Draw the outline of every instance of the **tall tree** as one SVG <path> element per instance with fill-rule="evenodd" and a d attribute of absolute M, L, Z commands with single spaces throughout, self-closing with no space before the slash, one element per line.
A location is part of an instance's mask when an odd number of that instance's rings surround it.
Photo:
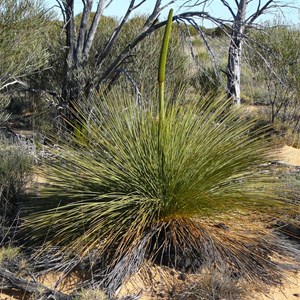
<path fill-rule="evenodd" d="M 222 4 L 224 4 L 230 11 L 233 17 L 232 32 L 228 55 L 228 61 L 226 70 L 227 82 L 227 88 L 228 96 L 232 98 L 235 104 L 240 104 L 241 100 L 240 94 L 241 70 L 241 60 L 243 40 L 243 36 L 246 26 L 246 16 L 247 6 L 249 2 L 248 0 L 244 0 L 236 1 L 237 9 L 235 13 L 225 0 L 221 0 Z"/>

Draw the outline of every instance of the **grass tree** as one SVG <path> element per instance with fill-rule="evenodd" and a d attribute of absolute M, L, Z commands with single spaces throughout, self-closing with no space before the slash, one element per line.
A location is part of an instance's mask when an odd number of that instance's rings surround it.
<path fill-rule="evenodd" d="M 150 99 L 142 110 L 137 106 L 135 97 L 122 92 L 112 91 L 104 96 L 95 94 L 91 109 L 81 110 L 75 107 L 80 127 L 60 144 L 60 150 L 56 150 L 53 157 L 39 169 L 48 182 L 43 191 L 41 205 L 33 214 L 26 218 L 25 228 L 30 230 L 31 239 L 45 242 L 50 246 L 60 246 L 69 253 L 84 257 L 91 253 L 97 253 L 104 261 L 102 272 L 103 283 L 108 291 L 114 291 L 129 276 L 150 262 L 171 267 L 183 271 L 195 272 L 208 265 L 214 265 L 217 269 L 230 271 L 253 282 L 275 282 L 281 273 L 278 265 L 269 259 L 270 254 L 279 252 L 280 246 L 262 232 L 257 236 L 241 236 L 210 226 L 215 220 L 237 218 L 238 213 L 267 212 L 276 214 L 277 208 L 288 207 L 287 203 L 274 192 L 281 187 L 269 173 L 263 172 L 270 148 L 263 130 L 254 129 L 255 122 L 239 118 L 236 108 L 230 108 L 230 101 L 222 98 L 201 97 L 198 101 L 189 101 L 182 106 L 183 95 L 178 95 L 177 102 L 164 96 L 163 89 L 159 88 L 159 103 Z M 159 74 L 160 85 L 164 85 L 164 73 Z M 167 26 L 170 30 L 172 16 L 170 13 Z"/>

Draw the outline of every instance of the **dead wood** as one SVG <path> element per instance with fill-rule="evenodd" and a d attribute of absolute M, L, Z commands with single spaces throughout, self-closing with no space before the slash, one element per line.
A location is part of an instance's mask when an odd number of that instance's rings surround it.
<path fill-rule="evenodd" d="M 63 293 L 49 288 L 45 286 L 40 283 L 33 281 L 29 281 L 22 278 L 4 268 L 0 268 L 0 279 L 2 279 L 0 282 L 0 289 L 3 290 L 13 289 L 32 294 L 36 293 L 37 294 L 41 295 L 41 299 L 46 298 L 44 299 L 63 300 L 71 300 L 73 297 Z"/>

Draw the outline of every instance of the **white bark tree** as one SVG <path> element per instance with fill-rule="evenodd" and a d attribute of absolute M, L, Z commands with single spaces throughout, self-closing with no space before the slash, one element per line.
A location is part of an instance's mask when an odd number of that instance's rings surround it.
<path fill-rule="evenodd" d="M 234 104 L 241 105 L 241 66 L 243 45 L 246 37 L 245 30 L 250 27 L 254 27 L 261 16 L 269 12 L 283 12 L 282 9 L 287 7 L 294 8 L 298 8 L 288 4 L 288 1 L 266 0 L 191 0 L 185 2 L 184 6 L 193 7 L 193 8 L 197 7 L 199 12 L 207 12 L 203 16 L 222 28 L 227 28 L 226 24 L 230 23 L 231 25 L 230 44 L 228 50 L 228 60 L 226 70 L 225 72 L 227 77 L 227 91 L 228 97 L 232 98 Z M 227 20 L 224 16 L 213 16 L 209 11 L 209 6 L 213 4 L 217 4 L 221 5 L 229 12 L 230 16 Z"/>
<path fill-rule="evenodd" d="M 230 7 L 225 0 L 220 1 L 228 8 L 231 13 L 233 18 L 232 31 L 231 39 L 228 54 L 228 60 L 226 72 L 227 78 L 227 88 L 228 96 L 232 97 L 234 104 L 240 105 L 241 101 L 241 87 L 240 89 L 241 81 L 241 61 L 243 41 L 243 36 L 246 26 L 246 16 L 247 6 L 250 0 L 240 0 L 238 3 L 236 0 L 237 9 L 236 14 Z"/>

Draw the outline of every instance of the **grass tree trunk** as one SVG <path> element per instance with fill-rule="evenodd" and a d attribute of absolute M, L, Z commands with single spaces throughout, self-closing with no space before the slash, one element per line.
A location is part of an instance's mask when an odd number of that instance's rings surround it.
<path fill-rule="evenodd" d="M 241 0 L 238 4 L 238 10 L 235 16 L 232 28 L 232 32 L 231 39 L 228 56 L 228 61 L 226 73 L 227 75 L 227 89 L 228 97 L 232 99 L 234 104 L 239 105 L 241 104 L 241 97 L 240 93 L 241 87 L 240 89 L 241 81 L 240 77 L 241 71 L 241 60 L 243 39 L 243 35 L 245 27 L 245 20 L 247 5 L 247 0 Z"/>

